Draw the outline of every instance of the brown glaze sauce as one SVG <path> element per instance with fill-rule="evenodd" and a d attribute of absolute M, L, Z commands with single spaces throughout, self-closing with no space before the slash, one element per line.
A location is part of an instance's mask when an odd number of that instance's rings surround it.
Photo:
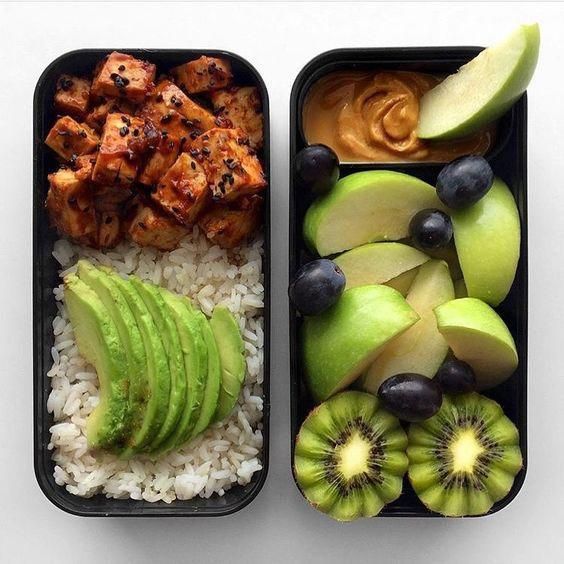
<path fill-rule="evenodd" d="M 329 74 L 314 83 L 307 94 L 303 109 L 302 120 L 304 136 L 309 144 L 322 143 L 334 149 L 341 162 L 408 162 L 413 161 L 436 162 L 447 162 L 466 154 L 486 154 L 495 140 L 495 124 L 469 137 L 447 141 L 427 141 L 417 138 L 417 127 L 419 116 L 419 99 L 442 80 L 432 75 L 414 72 L 400 71 L 373 72 L 369 71 L 338 71 Z"/>

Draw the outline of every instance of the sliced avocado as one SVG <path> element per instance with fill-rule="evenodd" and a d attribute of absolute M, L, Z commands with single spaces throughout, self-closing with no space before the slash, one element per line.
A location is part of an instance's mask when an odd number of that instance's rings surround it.
<path fill-rule="evenodd" d="M 218 348 L 214 336 L 213 332 L 207 319 L 202 312 L 196 310 L 195 314 L 199 322 L 201 334 L 207 349 L 207 378 L 205 382 L 205 389 L 200 411 L 199 417 L 195 425 L 190 438 L 194 438 L 208 427 L 213 418 L 217 408 L 221 382 L 221 367 Z"/>
<path fill-rule="evenodd" d="M 113 280 L 104 272 L 98 269 L 87 260 L 79 260 L 77 272 L 78 277 L 92 289 L 98 296 L 107 310 L 118 331 L 119 336 L 125 351 L 128 367 L 127 374 L 129 381 L 129 436 L 135 429 L 140 427 L 145 411 L 148 394 L 148 385 L 145 367 L 147 361 L 142 338 L 134 316 L 125 298 Z"/>
<path fill-rule="evenodd" d="M 200 415 L 200 410 L 204 395 L 205 381 L 207 373 L 207 350 L 200 329 L 200 325 L 194 311 L 189 307 L 184 299 L 163 288 L 158 288 L 176 325 L 179 335 L 184 358 L 185 371 L 187 378 L 187 397 L 185 407 L 177 427 L 161 446 L 159 452 L 180 446 L 189 439 Z"/>
<path fill-rule="evenodd" d="M 214 417 L 214 421 L 221 421 L 231 413 L 239 395 L 245 376 L 245 368 L 244 345 L 237 322 L 226 306 L 217 306 L 214 310 L 210 321 L 210 325 L 218 348 L 221 368 L 221 383 L 218 404 Z"/>
<path fill-rule="evenodd" d="M 143 300 L 152 316 L 163 343 L 168 359 L 171 380 L 168 412 L 159 432 L 151 444 L 151 449 L 158 448 L 175 429 L 183 412 L 186 402 L 186 390 L 187 386 L 183 352 L 176 324 L 170 315 L 166 304 L 158 288 L 151 284 L 145 283 L 135 276 L 131 276 L 129 279 Z"/>
<path fill-rule="evenodd" d="M 100 385 L 100 400 L 98 405 L 87 419 L 87 444 L 92 448 L 114 449 L 122 447 L 128 428 L 128 404 L 129 390 L 127 357 L 116 326 L 107 309 L 94 291 L 75 275 L 71 274 L 65 278 L 65 301 L 80 353 L 96 369 Z"/>
<path fill-rule="evenodd" d="M 130 281 L 125 280 L 108 268 L 100 267 L 116 284 L 125 298 L 135 318 L 142 337 L 147 359 L 146 374 L 149 390 L 145 413 L 141 426 L 134 431 L 128 447 L 120 454 L 124 458 L 129 458 L 137 453 L 149 451 L 163 424 L 168 412 L 170 389 L 170 371 L 168 365 L 168 360 L 163 343 L 152 317 L 142 298 Z"/>

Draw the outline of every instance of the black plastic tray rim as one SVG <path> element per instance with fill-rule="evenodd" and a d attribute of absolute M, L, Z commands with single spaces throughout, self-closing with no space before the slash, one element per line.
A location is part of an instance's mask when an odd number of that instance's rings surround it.
<path fill-rule="evenodd" d="M 33 98 L 33 230 L 32 283 L 33 305 L 33 355 L 34 471 L 39 488 L 50 502 L 63 511 L 72 515 L 88 517 L 217 517 L 229 515 L 241 510 L 254 500 L 262 489 L 267 478 L 269 463 L 270 389 L 271 246 L 270 217 L 270 184 L 265 193 L 263 230 L 264 242 L 263 269 L 264 283 L 264 333 L 262 446 L 261 461 L 262 469 L 254 474 L 250 483 L 245 486 L 235 485 L 226 495 L 237 494 L 245 487 L 246 492 L 230 505 L 211 507 L 208 499 L 196 498 L 186 501 L 176 500 L 170 504 L 123 499 L 104 498 L 102 493 L 90 498 L 82 498 L 68 493 L 64 487 L 56 484 L 52 475 L 54 464 L 44 436 L 49 434 L 47 423 L 52 417 L 46 412 L 46 400 L 50 387 L 43 361 L 45 347 L 49 350 L 51 345 L 43 340 L 43 328 L 46 321 L 46 300 L 54 300 L 50 288 L 44 285 L 44 261 L 56 259 L 44 255 L 48 220 L 43 203 L 47 171 L 42 166 L 41 152 L 47 150 L 43 143 L 42 117 L 52 109 L 41 107 L 41 95 L 54 71 L 68 60 L 80 56 L 101 58 L 113 51 L 124 52 L 141 58 L 162 57 L 182 58 L 176 64 L 204 55 L 227 58 L 244 69 L 251 76 L 261 95 L 264 123 L 263 167 L 270 182 L 270 139 L 269 96 L 263 78 L 254 66 L 238 54 L 225 50 L 209 49 L 101 48 L 77 49 L 67 52 L 54 59 L 44 70 L 37 81 Z M 90 500 L 99 498 L 94 506 Z M 71 67 L 67 72 L 74 72 Z"/>
<path fill-rule="evenodd" d="M 289 200 L 289 281 L 300 265 L 303 242 L 299 216 L 303 209 L 303 202 L 299 202 L 294 175 L 294 160 L 298 147 L 307 145 L 301 127 L 301 105 L 314 76 L 322 76 L 321 68 L 334 63 L 354 66 L 368 64 L 375 67 L 383 63 L 388 66 L 392 63 L 415 65 L 423 63 L 442 64 L 465 63 L 480 52 L 484 47 L 470 46 L 445 47 L 340 48 L 323 52 L 309 61 L 298 74 L 293 84 L 290 101 Z M 518 369 L 520 381 L 515 383 L 515 376 L 508 381 L 518 386 L 520 403 L 518 407 L 519 421 L 514 421 L 520 433 L 520 445 L 523 457 L 523 467 L 517 475 L 511 490 L 505 498 L 495 503 L 492 509 L 484 515 L 472 518 L 487 517 L 507 507 L 515 498 L 522 488 L 527 472 L 527 391 L 528 277 L 527 167 L 527 166 L 527 98 L 525 93 L 504 118 L 506 125 L 511 131 L 507 137 L 486 156 L 494 160 L 504 151 L 509 150 L 508 144 L 514 127 L 519 134 L 517 149 L 520 157 L 518 175 L 521 181 L 521 192 L 513 192 L 519 211 L 521 226 L 521 240 L 520 259 L 516 276 L 510 296 L 519 285 L 520 308 L 517 313 L 518 332 L 520 339 L 516 339 L 520 362 Z M 299 318 L 295 309 L 290 301 L 289 306 L 290 375 L 291 396 L 290 401 L 291 423 L 290 438 L 291 460 L 293 460 L 296 436 L 302 421 L 300 417 L 300 393 L 304 385 L 301 379 L 298 333 Z M 346 163 L 340 165 L 342 177 L 360 170 L 390 169 L 417 175 L 417 170 L 428 170 L 436 174 L 444 164 L 435 162 L 423 163 L 414 162 L 396 163 Z M 429 511 L 419 502 L 415 508 L 405 508 L 401 506 L 400 499 L 385 507 L 377 517 L 408 517 L 445 518 L 439 514 Z M 297 488 L 302 493 L 296 481 L 292 461 L 292 474 Z M 404 493 L 407 482 L 407 476 L 404 480 Z"/>

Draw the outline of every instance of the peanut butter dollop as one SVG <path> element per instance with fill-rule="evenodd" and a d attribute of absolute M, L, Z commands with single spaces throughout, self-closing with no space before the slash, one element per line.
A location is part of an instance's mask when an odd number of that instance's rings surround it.
<path fill-rule="evenodd" d="M 342 162 L 407 162 L 411 161 L 448 162 L 459 156 L 467 154 L 485 154 L 494 142 L 495 125 L 467 138 L 441 142 L 424 141 L 417 137 L 417 127 L 419 115 L 419 101 L 423 94 L 440 82 L 439 78 L 427 74 L 403 71 L 376 72 L 364 71 L 338 71 L 326 75 L 313 84 L 305 99 L 302 118 L 303 133 L 308 143 L 322 143 L 334 149 Z"/>

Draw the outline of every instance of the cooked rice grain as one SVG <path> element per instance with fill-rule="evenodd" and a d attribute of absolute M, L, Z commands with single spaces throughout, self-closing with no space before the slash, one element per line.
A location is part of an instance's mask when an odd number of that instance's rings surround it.
<path fill-rule="evenodd" d="M 86 497 L 101 493 L 112 498 L 129 498 L 138 500 L 171 502 L 176 499 L 187 500 L 198 496 L 207 498 L 215 494 L 222 495 L 236 484 L 244 485 L 250 482 L 254 473 L 261 469 L 263 395 L 263 309 L 262 239 L 234 251 L 226 251 L 212 244 L 195 228 L 173 252 L 162 252 L 125 243 L 110 251 L 103 252 L 81 247 L 62 239 L 55 243 L 53 255 L 61 266 L 61 277 L 74 271 L 79 258 L 87 258 L 94 263 L 110 266 L 122 275 L 135 274 L 145 280 L 162 285 L 175 292 L 188 296 L 209 316 L 217 304 L 225 304 L 236 317 L 244 338 L 247 369 L 246 380 L 235 409 L 229 418 L 212 426 L 192 442 L 156 461 L 140 456 L 128 461 L 120 460 L 114 455 L 102 452 L 93 453 L 88 450 L 85 433 L 86 419 L 98 402 L 98 383 L 95 371 L 79 354 L 63 302 L 64 290 L 62 284 L 53 290 L 59 311 L 53 322 L 54 345 L 52 349 L 53 364 L 48 373 L 52 388 L 46 407 L 54 419 L 49 446 L 53 451 L 55 481 L 73 494 Z"/>

